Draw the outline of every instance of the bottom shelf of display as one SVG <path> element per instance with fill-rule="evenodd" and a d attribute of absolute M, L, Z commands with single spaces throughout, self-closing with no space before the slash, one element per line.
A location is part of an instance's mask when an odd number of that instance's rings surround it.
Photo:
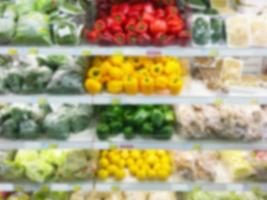
<path fill-rule="evenodd" d="M 32 191 L 36 191 L 44 187 L 48 187 L 52 191 L 79 191 L 77 190 L 86 191 L 91 191 L 93 190 L 101 192 L 124 191 L 161 191 L 184 192 L 189 192 L 195 189 L 200 189 L 203 191 L 229 191 L 227 192 L 235 191 L 242 192 L 258 190 L 265 192 L 267 192 L 267 183 L 214 183 L 192 182 L 175 183 L 157 182 L 152 183 L 150 182 L 145 182 L 127 183 L 123 182 L 113 183 L 105 183 L 99 182 L 95 183 L 91 182 L 74 182 L 70 183 L 54 183 L 46 184 L 24 183 L 0 183 L 0 191 L 12 192 L 15 191 L 25 191 L 29 192 Z"/>

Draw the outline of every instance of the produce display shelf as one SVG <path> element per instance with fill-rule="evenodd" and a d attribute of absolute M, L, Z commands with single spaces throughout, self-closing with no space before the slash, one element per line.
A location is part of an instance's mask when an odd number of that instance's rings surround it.
<path fill-rule="evenodd" d="M 168 183 L 163 182 L 155 183 L 144 182 L 128 183 L 123 182 L 119 183 L 99 183 L 97 182 L 95 186 L 96 191 L 166 191 L 185 192 L 189 192 L 197 188 L 198 188 L 204 191 L 238 191 L 242 192 L 255 190 L 258 189 L 262 191 L 267 191 L 267 184 L 265 183 L 210 183 L 196 182 Z"/>
<path fill-rule="evenodd" d="M 124 46 L 120 47 L 116 46 L 109 46 L 108 48 L 104 46 L 92 45 L 82 45 L 78 46 L 52 46 L 48 47 L 40 46 L 0 46 L 0 54 L 8 54 L 13 55 L 18 54 L 22 55 L 33 54 L 43 54 L 48 55 L 53 54 L 76 55 L 104 55 L 111 55 L 119 53 L 128 56 L 155 56 L 164 55 L 168 56 L 191 57 L 197 56 L 216 57 L 220 56 L 223 57 L 231 56 L 246 57 L 252 56 L 257 57 L 267 56 L 267 52 L 265 48 L 249 48 L 235 49 L 229 48 L 225 46 L 211 47 L 202 47 L 204 48 L 196 47 L 181 47 L 177 46 L 159 47 L 147 46 L 149 47 L 128 46 Z"/>
<path fill-rule="evenodd" d="M 87 182 L 83 182 L 63 183 L 50 183 L 46 184 L 28 183 L 4 183 L 0 183 L 0 190 L 3 191 L 9 192 L 18 191 L 24 191 L 28 192 L 35 191 L 39 190 L 40 188 L 47 187 L 52 191 L 74 191 L 78 190 L 85 191 L 89 191 L 93 190 L 93 182 Z"/>
<path fill-rule="evenodd" d="M 189 192 L 197 188 L 198 188 L 204 191 L 234 191 L 243 192 L 247 191 L 260 190 L 266 192 L 267 190 L 267 183 L 218 183 L 186 182 L 180 183 L 152 182 L 144 182 L 128 183 L 124 182 L 116 183 L 101 183 L 97 182 L 95 183 L 88 181 L 90 182 L 61 183 L 38 184 L 30 183 L 0 183 L 0 190 L 8 192 L 19 191 L 23 190 L 28 192 L 32 191 L 36 191 L 43 187 L 47 187 L 53 191 L 75 191 L 79 190 L 84 191 L 90 191 L 95 190 L 99 192 L 134 191 L 159 191 L 182 192 Z"/>
<path fill-rule="evenodd" d="M 18 141 L 6 140 L 0 139 L 0 150 L 28 149 L 46 149 L 50 148 L 67 149 L 94 149 L 98 150 L 103 149 L 154 149 L 177 150 L 233 150 L 267 150 L 267 141 L 247 142 L 223 141 L 213 140 L 191 141 L 188 140 L 184 141 L 175 141 L 171 140 L 163 141 L 148 140 L 142 139 L 127 141 L 91 141 L 86 138 L 74 141 L 58 141 L 54 140 L 26 141 Z"/>
<path fill-rule="evenodd" d="M 184 104 L 182 105 L 203 104 L 242 104 L 246 105 L 255 104 L 267 104 L 267 92 L 265 96 L 258 96 L 254 95 L 250 96 L 228 96 L 224 95 L 220 96 L 191 96 L 187 95 L 177 96 L 171 96 L 153 95 L 149 96 L 139 95 L 134 96 L 124 95 L 119 95 L 101 94 L 93 96 L 91 95 L 43 95 L 5 95 L 0 96 L 0 103 L 28 103 L 33 104 L 45 100 L 54 104 L 75 103 L 86 103 L 94 105 L 108 105 L 112 104 L 137 105 L 153 104 L 156 105 L 164 105 L 168 104 L 175 105 Z"/>

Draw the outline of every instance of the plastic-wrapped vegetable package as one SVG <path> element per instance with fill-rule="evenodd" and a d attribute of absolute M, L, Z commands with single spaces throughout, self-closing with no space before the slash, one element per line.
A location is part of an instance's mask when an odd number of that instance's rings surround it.
<path fill-rule="evenodd" d="M 245 48 L 250 46 L 251 44 L 251 37 L 250 24 L 250 20 L 249 16 L 243 15 L 236 15 L 229 17 L 226 21 L 227 41 L 228 46 L 232 48 Z"/>
<path fill-rule="evenodd" d="M 252 45 L 258 47 L 266 47 L 267 45 L 267 39 L 266 34 L 267 36 L 267 24 L 266 19 L 267 21 L 267 15 L 263 16 L 255 16 L 251 17 L 251 35 Z"/>
<path fill-rule="evenodd" d="M 192 22 L 192 36 L 193 44 L 199 46 L 206 46 L 210 44 L 210 26 L 209 17 L 205 15 L 193 15 Z"/>
<path fill-rule="evenodd" d="M 49 181 L 80 180 L 89 179 L 93 177 L 95 168 L 95 160 L 98 154 L 94 151 L 84 150 L 53 150 L 19 150 L 16 152 L 7 152 L 15 155 L 13 155 L 0 160 L 1 171 L 0 178 L 2 180 L 10 180 L 10 178 L 18 180 L 22 180 L 26 179 L 35 182 L 41 183 Z"/>
<path fill-rule="evenodd" d="M 7 3 L 0 3 L 0 7 L 3 7 L 1 8 L 0 9 L 0 43 L 7 43 L 11 41 L 14 35 L 16 26 L 15 22 L 16 14 L 16 10 L 15 5 L 14 5 Z"/>
<path fill-rule="evenodd" d="M 67 106 L 67 105 L 61 107 L 57 110 L 48 114 L 45 118 L 43 122 L 43 126 L 44 132 L 46 132 L 48 136 L 48 137 L 58 139 L 67 139 L 70 135 L 72 133 L 76 133 L 85 130 L 90 124 L 90 118 L 92 114 L 92 107 L 85 105 L 71 106 Z M 69 114 L 72 113 L 71 115 Z"/>
<path fill-rule="evenodd" d="M 44 92 L 47 85 L 51 79 L 52 77 L 53 72 L 48 67 L 42 66 L 44 67 L 26 67 L 23 71 L 23 81 L 21 91 L 18 92 L 27 93 L 39 93 Z"/>
<path fill-rule="evenodd" d="M 177 179 L 196 181 L 215 181 L 217 177 L 215 166 L 219 162 L 218 157 L 216 152 L 202 151 L 204 152 L 190 151 L 186 152 L 180 151 L 176 151 L 178 152 L 173 152 L 174 165 L 175 175 L 179 178 Z"/>
<path fill-rule="evenodd" d="M 79 40 L 80 32 L 82 32 L 77 29 L 79 29 L 77 25 L 73 22 L 70 21 L 72 20 L 68 18 L 66 19 L 61 19 L 53 21 L 53 31 L 54 41 L 56 44 L 65 45 L 73 45 L 78 44 Z"/>
<path fill-rule="evenodd" d="M 35 12 L 30 12 L 28 13 L 20 16 L 18 21 L 16 34 L 14 39 L 14 43 L 18 44 L 22 44 L 43 45 L 50 45 L 52 44 L 49 27 L 49 17 L 46 15 L 41 13 Z"/>
<path fill-rule="evenodd" d="M 224 21 L 221 16 L 217 15 L 211 15 L 210 18 L 210 34 L 211 42 L 213 45 L 216 44 L 220 44 L 225 41 L 224 25 Z"/>
<path fill-rule="evenodd" d="M 1 131 L 1 135 L 8 138 L 25 139 L 32 139 L 37 138 L 40 134 L 40 124 L 39 126 L 40 115 L 38 115 L 37 111 L 33 109 L 29 106 L 24 106 L 14 105 L 12 106 L 7 106 L 2 108 L 0 112 Z"/>

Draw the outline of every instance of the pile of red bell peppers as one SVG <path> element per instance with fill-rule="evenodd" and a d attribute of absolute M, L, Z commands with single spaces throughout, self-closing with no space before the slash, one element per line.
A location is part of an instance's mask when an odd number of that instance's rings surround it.
<path fill-rule="evenodd" d="M 100 0 L 97 6 L 98 10 L 98 16 L 91 30 L 86 29 L 85 32 L 86 39 L 91 43 L 95 43 L 105 45 L 150 45 L 163 46 L 167 45 L 178 44 L 183 46 L 187 44 L 191 37 L 187 29 L 186 21 L 182 17 L 180 12 L 172 0 L 162 0 L 158 4 L 159 0 L 143 1 L 129 1 L 121 3 L 116 3 L 109 0 Z"/>

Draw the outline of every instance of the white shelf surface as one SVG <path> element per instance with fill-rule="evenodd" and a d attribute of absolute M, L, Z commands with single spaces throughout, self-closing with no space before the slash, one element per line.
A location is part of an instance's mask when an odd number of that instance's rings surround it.
<path fill-rule="evenodd" d="M 84 44 L 79 46 L 52 46 L 48 47 L 40 46 L 0 46 L 0 54 L 16 54 L 16 53 L 24 55 L 32 53 L 46 54 L 54 54 L 77 55 L 112 55 L 118 53 L 128 56 L 154 56 L 163 55 L 184 57 L 205 56 L 220 56 L 224 57 L 227 56 L 250 57 L 248 56 L 256 57 L 260 57 L 267 56 L 266 48 L 253 48 L 231 49 L 226 46 L 210 47 L 205 47 L 201 48 L 197 47 L 184 47 L 176 46 L 156 47 L 150 46 L 146 47 L 130 46 L 119 47 L 115 46 L 107 46 L 109 47 L 94 45 L 89 45 Z"/>
<path fill-rule="evenodd" d="M 32 183 L 17 183 L 1 182 L 0 185 L 0 191 L 10 192 L 17 191 L 21 191 L 21 190 L 29 192 L 34 191 L 36 191 L 45 186 L 47 186 L 50 190 L 55 191 L 74 191 L 78 190 L 85 191 L 89 191 L 93 190 L 93 182 L 83 182 L 63 183 L 46 183 L 42 184 Z"/>
<path fill-rule="evenodd" d="M 167 182 L 145 182 L 127 183 L 123 182 L 119 183 L 101 183 L 97 182 L 95 186 L 95 190 L 98 191 L 153 191 L 163 191 L 188 192 L 194 190 L 195 188 L 199 188 L 204 191 L 250 191 L 255 189 L 259 189 L 262 191 L 267 191 L 267 184 L 265 183 L 216 183 L 194 182 L 171 183 Z"/>
<path fill-rule="evenodd" d="M 124 140 L 122 133 L 115 138 L 110 138 L 106 141 L 99 141 L 94 133 L 90 133 L 87 135 L 74 135 L 69 139 L 65 141 L 55 140 L 49 140 L 41 139 L 33 140 L 12 140 L 0 138 L 0 150 L 27 149 L 46 149 L 50 148 L 69 149 L 115 149 L 154 149 L 177 150 L 267 150 L 267 140 L 248 142 L 237 141 L 229 140 L 187 140 L 179 139 L 175 132 L 172 140 L 163 140 L 147 139 L 137 138 L 130 140 Z"/>
<path fill-rule="evenodd" d="M 32 95 L 16 95 L 12 94 L 0 95 L 0 103 L 37 103 L 44 99 L 51 103 L 55 104 L 72 103 L 86 103 L 94 105 L 124 104 L 127 105 L 153 104 L 162 105 L 170 104 L 174 105 L 183 104 L 250 104 L 267 104 L 267 88 L 250 88 L 240 87 L 230 88 L 229 93 L 227 94 L 220 94 L 220 93 L 208 90 L 204 84 L 200 81 L 193 80 L 188 82 L 180 95 L 175 96 L 164 94 L 160 94 L 148 96 L 142 95 L 140 94 L 132 96 L 123 94 L 119 95 L 113 95 L 106 93 L 98 94 L 93 96 L 88 94 L 80 95 L 52 95 L 48 94 Z"/>
<path fill-rule="evenodd" d="M 102 183 L 96 182 L 95 184 L 92 182 L 84 182 L 64 183 L 46 183 L 42 184 L 30 183 L 12 183 L 4 182 L 0 183 L 0 191 L 10 192 L 23 190 L 24 191 L 36 191 L 41 188 L 47 186 L 50 190 L 55 191 L 75 191 L 79 190 L 84 191 L 90 191 L 95 190 L 99 192 L 122 191 L 161 191 L 184 192 L 189 192 L 195 189 L 195 188 L 199 188 L 204 191 L 238 191 L 243 192 L 258 189 L 262 191 L 267 192 L 267 183 L 216 183 L 194 182 L 171 183 L 167 182 L 143 182 L 129 183 L 125 182 L 115 183 Z"/>

